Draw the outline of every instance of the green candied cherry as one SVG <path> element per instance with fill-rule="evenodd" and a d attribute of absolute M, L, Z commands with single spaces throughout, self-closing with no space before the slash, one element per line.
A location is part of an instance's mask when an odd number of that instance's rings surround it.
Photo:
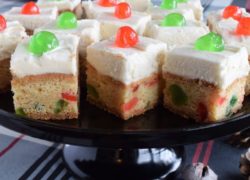
<path fill-rule="evenodd" d="M 165 17 L 161 23 L 161 26 L 180 26 L 178 27 L 184 26 L 186 25 L 186 21 L 183 15 L 179 13 L 172 13 L 170 14 L 169 14 L 166 16 Z"/>
<path fill-rule="evenodd" d="M 230 101 L 230 106 L 233 107 L 235 106 L 238 100 L 237 96 L 233 96 Z"/>
<path fill-rule="evenodd" d="M 171 95 L 172 101 L 175 105 L 179 106 L 187 104 L 188 98 L 186 94 L 183 90 L 179 85 L 174 84 L 170 86 L 169 89 Z"/>
<path fill-rule="evenodd" d="M 226 109 L 226 115 L 227 117 L 232 115 L 233 113 L 232 114 L 232 109 L 236 104 L 238 101 L 237 95 L 236 97 L 235 95 L 233 96 L 232 97 L 230 100 L 229 104 Z"/>
<path fill-rule="evenodd" d="M 208 34 L 201 37 L 197 40 L 196 39 L 195 45 L 195 49 L 198 50 L 203 51 L 220 52 L 224 50 L 224 42 L 222 36 L 219 35 L 213 32 L 208 33 Z"/>
<path fill-rule="evenodd" d="M 24 112 L 23 108 L 18 108 L 16 109 L 15 110 L 15 114 L 18 116 L 22 117 L 26 117 L 26 113 Z"/>
<path fill-rule="evenodd" d="M 28 47 L 28 50 L 35 55 L 41 56 L 42 54 L 52 50 L 58 47 L 59 46 L 59 42 L 55 35 L 53 33 L 45 31 L 41 31 L 31 37 Z"/>
<path fill-rule="evenodd" d="M 162 0 L 162 2 L 160 6 L 162 9 L 176 9 L 177 7 L 177 0 Z"/>
<path fill-rule="evenodd" d="M 58 114 L 64 110 L 68 105 L 68 104 L 69 103 L 64 100 L 61 99 L 57 101 L 55 105 L 54 113 L 57 114 Z"/>
<path fill-rule="evenodd" d="M 77 27 L 77 18 L 75 14 L 71 12 L 66 12 L 62 13 L 57 19 L 57 22 L 56 23 L 58 28 L 63 29 L 73 29 Z"/>
<path fill-rule="evenodd" d="M 99 97 L 99 95 L 95 87 L 89 84 L 87 84 L 87 94 L 88 94 L 96 99 L 100 98 Z"/>

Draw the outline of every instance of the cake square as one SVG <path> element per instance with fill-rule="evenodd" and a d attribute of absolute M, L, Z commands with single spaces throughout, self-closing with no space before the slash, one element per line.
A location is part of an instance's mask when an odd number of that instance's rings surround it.
<path fill-rule="evenodd" d="M 34 119 L 48 120 L 52 119 L 56 120 L 73 119 L 78 117 L 78 101 L 79 97 L 78 76 L 78 52 L 79 38 L 76 36 L 67 34 L 61 35 L 57 34 L 55 35 L 49 32 L 43 31 L 28 38 L 25 38 L 17 47 L 11 59 L 11 67 L 10 67 L 13 78 L 11 82 L 15 109 L 18 115 L 28 117 Z M 53 48 L 41 53 L 40 49 Z"/>
<path fill-rule="evenodd" d="M 214 122 L 222 120 L 236 112 L 241 108 L 245 93 L 246 78 L 249 71 L 249 67 L 247 57 L 247 51 L 245 47 L 227 46 L 226 45 L 224 50 L 220 52 L 201 51 L 194 48 L 192 44 L 173 49 L 169 54 L 163 66 L 163 77 L 165 82 L 164 93 L 164 106 L 171 111 L 185 117 L 194 119 L 200 122 Z"/>
<path fill-rule="evenodd" d="M 42 8 L 46 8 L 57 7 L 60 15 L 63 12 L 70 11 L 76 14 L 77 18 L 80 19 L 82 18 L 83 12 L 82 6 L 81 4 L 81 0 L 38 0 L 37 3 L 38 6 Z"/>
<path fill-rule="evenodd" d="M 134 47 L 122 48 L 116 46 L 114 38 L 108 39 L 92 45 L 87 48 L 87 97 L 88 101 L 112 113 L 125 120 L 144 113 L 148 110 L 156 106 L 161 95 L 161 85 L 160 80 L 161 78 L 160 67 L 165 57 L 166 45 L 159 41 L 144 37 L 139 36 L 139 41 Z"/>
<path fill-rule="evenodd" d="M 57 20 L 45 25 L 40 28 L 36 29 L 35 32 L 46 31 L 47 31 L 58 34 L 70 34 L 78 36 L 80 38 L 79 51 L 79 57 L 80 75 L 80 79 L 84 81 L 86 72 L 85 73 L 86 67 L 85 69 L 86 63 L 86 50 L 88 46 L 94 43 L 99 42 L 100 38 L 100 23 L 96 20 L 93 19 L 91 20 L 86 19 L 77 21 L 76 27 L 71 28 L 67 28 L 59 27 L 57 24 L 60 17 Z"/>
<path fill-rule="evenodd" d="M 195 19 L 198 21 L 202 21 L 203 19 L 203 8 L 201 2 L 201 0 L 187 0 L 185 1 L 180 1 L 177 6 L 179 9 L 183 9 L 188 8 L 192 9 L 195 16 Z"/>
<path fill-rule="evenodd" d="M 37 14 L 23 14 L 22 11 L 24 6 L 22 7 L 14 7 L 12 8 L 8 11 L 3 14 L 7 21 L 19 21 L 24 27 L 29 35 L 32 35 L 34 30 L 50 22 L 55 20 L 58 14 L 58 12 L 57 8 L 38 8 L 37 6 Z"/>
<path fill-rule="evenodd" d="M 215 11 L 209 13 L 208 18 L 208 24 L 211 30 L 221 35 L 225 41 L 228 45 L 234 45 L 246 47 L 248 51 L 248 57 L 250 63 L 250 34 L 240 35 L 236 33 L 236 30 L 239 24 L 238 20 L 231 17 L 225 18 L 223 17 L 223 13 L 225 9 L 221 9 L 223 10 Z M 250 95 L 250 76 L 248 76 L 246 88 L 246 95 Z M 240 11 L 242 11 L 242 17 L 250 18 L 250 14 L 246 12 L 245 8 L 241 8 Z"/>
<path fill-rule="evenodd" d="M 192 9 L 187 7 L 178 8 L 166 9 L 159 7 L 161 6 L 152 5 L 147 9 L 147 13 L 151 14 L 152 18 L 152 20 L 161 20 L 166 16 L 169 14 L 173 13 L 177 13 L 182 14 L 185 18 L 186 20 L 190 20 L 195 21 L 196 19 L 194 13 Z"/>
<path fill-rule="evenodd" d="M 165 42 L 167 46 L 168 51 L 180 46 L 190 44 L 188 43 L 193 43 L 196 39 L 208 33 L 209 32 L 209 28 L 202 22 L 187 20 L 185 20 L 185 24 L 181 26 L 172 26 L 162 25 L 163 21 L 164 20 L 152 20 L 147 26 L 145 34 L 145 36 Z M 168 14 L 171 15 L 177 15 L 175 14 Z"/>
<path fill-rule="evenodd" d="M 103 13 L 99 16 L 96 19 L 100 22 L 101 26 L 101 35 L 102 39 L 107 39 L 113 36 L 114 36 L 119 28 L 123 26 L 129 26 L 133 28 L 139 35 L 143 35 L 145 33 L 146 27 L 148 23 L 151 19 L 151 16 L 145 13 L 133 11 L 130 17 L 124 19 L 120 19 L 116 17 L 115 17 L 114 13 Z"/>
<path fill-rule="evenodd" d="M 4 92 L 10 88 L 11 76 L 9 69 L 10 67 L 10 60 L 11 56 L 15 49 L 17 45 L 21 40 L 27 36 L 24 28 L 19 22 L 15 21 L 11 22 L 7 22 L 7 24 L 5 20 L 6 25 L 5 29 L 3 29 L 0 33 L 0 42 L 4 42 L 5 43 L 0 43 L 0 92 Z M 1 15 L 0 18 L 4 18 Z"/>

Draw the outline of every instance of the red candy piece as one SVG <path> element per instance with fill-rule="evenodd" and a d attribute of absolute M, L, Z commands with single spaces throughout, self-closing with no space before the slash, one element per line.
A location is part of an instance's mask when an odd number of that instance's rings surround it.
<path fill-rule="evenodd" d="M 21 14 L 31 15 L 40 14 L 40 12 L 39 7 L 33 2 L 31 1 L 23 5 L 21 12 Z"/>
<path fill-rule="evenodd" d="M 61 94 L 63 99 L 70 101 L 75 102 L 77 101 L 77 97 L 76 96 L 69 93 L 63 93 Z"/>
<path fill-rule="evenodd" d="M 239 21 L 238 25 L 236 29 L 236 34 L 239 35 L 250 35 L 250 17 L 242 17 Z"/>
<path fill-rule="evenodd" d="M 129 4 L 125 2 L 123 2 L 118 4 L 117 4 L 115 8 L 115 16 L 120 19 L 125 19 L 130 17 L 131 15 L 131 8 Z"/>
<path fill-rule="evenodd" d="M 226 98 L 224 97 L 220 97 L 217 102 L 218 102 L 218 105 L 223 105 L 224 101 L 225 103 Z"/>
<path fill-rule="evenodd" d="M 122 106 L 123 111 L 128 111 L 135 107 L 139 101 L 140 100 L 136 97 L 135 97 L 132 99 L 127 103 Z"/>
<path fill-rule="evenodd" d="M 116 46 L 120 47 L 121 48 L 125 48 L 132 47 L 138 43 L 139 39 L 137 34 L 131 27 L 127 26 L 124 26 L 118 29 L 115 42 Z"/>
<path fill-rule="evenodd" d="M 224 9 L 223 14 L 223 18 L 227 19 L 228 18 L 232 17 L 233 19 L 238 20 L 240 19 L 242 15 L 242 11 L 240 7 L 231 5 L 232 6 L 228 6 Z"/>
<path fill-rule="evenodd" d="M 0 31 L 4 31 L 3 30 L 7 28 L 5 27 L 7 27 L 5 18 L 1 15 L 0 16 Z"/>
<path fill-rule="evenodd" d="M 100 6 L 109 7 L 115 6 L 117 4 L 117 0 L 99 0 L 98 3 Z"/>
<path fill-rule="evenodd" d="M 208 113 L 207 108 L 203 103 L 199 103 L 197 109 L 200 120 L 206 120 L 208 116 Z"/>

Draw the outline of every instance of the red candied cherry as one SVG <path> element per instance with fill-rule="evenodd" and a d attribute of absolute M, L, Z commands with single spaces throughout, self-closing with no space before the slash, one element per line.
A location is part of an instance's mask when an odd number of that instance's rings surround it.
<path fill-rule="evenodd" d="M 74 95 L 68 92 L 63 93 L 61 94 L 63 99 L 73 102 L 76 102 L 77 101 L 77 97 Z"/>
<path fill-rule="evenodd" d="M 0 31 L 4 31 L 3 30 L 7 28 L 5 27 L 7 27 L 5 18 L 1 15 L 0 16 Z"/>
<path fill-rule="evenodd" d="M 250 35 L 250 17 L 242 17 L 239 21 L 238 25 L 236 29 L 236 34 L 239 35 Z"/>
<path fill-rule="evenodd" d="M 226 100 L 226 97 L 219 97 L 217 101 L 218 103 L 218 105 L 223 105 Z"/>
<path fill-rule="evenodd" d="M 117 4 L 117 0 L 98 0 L 98 3 L 100 6 L 109 7 L 115 6 Z"/>
<path fill-rule="evenodd" d="M 130 17 L 131 15 L 131 8 L 129 4 L 125 2 L 124 2 L 117 4 L 115 8 L 115 17 L 116 17 L 120 19 L 125 19 Z"/>
<path fill-rule="evenodd" d="M 24 4 L 21 11 L 21 14 L 31 15 L 40 14 L 40 12 L 39 8 L 34 2 L 30 1 L 30 2 Z"/>
<path fill-rule="evenodd" d="M 122 106 L 123 111 L 130 111 L 132 109 L 138 104 L 139 100 L 137 97 L 132 98 L 129 102 L 128 102 Z"/>
<path fill-rule="evenodd" d="M 121 48 L 126 48 L 135 46 L 138 43 L 139 39 L 137 34 L 131 27 L 127 26 L 124 26 L 118 29 L 115 42 L 116 46 L 120 47 Z"/>
<path fill-rule="evenodd" d="M 223 18 L 227 19 L 228 18 L 232 17 L 233 19 L 238 20 L 240 19 L 242 15 L 242 11 L 240 7 L 232 5 L 231 5 L 229 6 L 228 6 L 224 9 L 223 14 Z"/>

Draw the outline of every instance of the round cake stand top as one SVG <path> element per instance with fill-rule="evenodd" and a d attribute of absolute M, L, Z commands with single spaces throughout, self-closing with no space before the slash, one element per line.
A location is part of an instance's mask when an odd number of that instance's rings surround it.
<path fill-rule="evenodd" d="M 10 129 L 38 138 L 61 143 L 84 146 L 104 147 L 111 148 L 154 148 L 195 143 L 227 135 L 249 127 L 250 125 L 250 99 L 246 99 L 242 110 L 233 116 L 222 122 L 211 124 L 199 124 L 187 119 L 183 118 L 168 111 L 161 106 L 129 121 L 124 121 L 110 114 L 91 105 L 82 98 L 82 103 L 80 107 L 81 111 L 81 115 L 79 119 L 75 120 L 59 121 L 38 121 L 18 117 L 12 112 L 14 112 L 11 93 L 0 95 L 0 124 Z"/>

